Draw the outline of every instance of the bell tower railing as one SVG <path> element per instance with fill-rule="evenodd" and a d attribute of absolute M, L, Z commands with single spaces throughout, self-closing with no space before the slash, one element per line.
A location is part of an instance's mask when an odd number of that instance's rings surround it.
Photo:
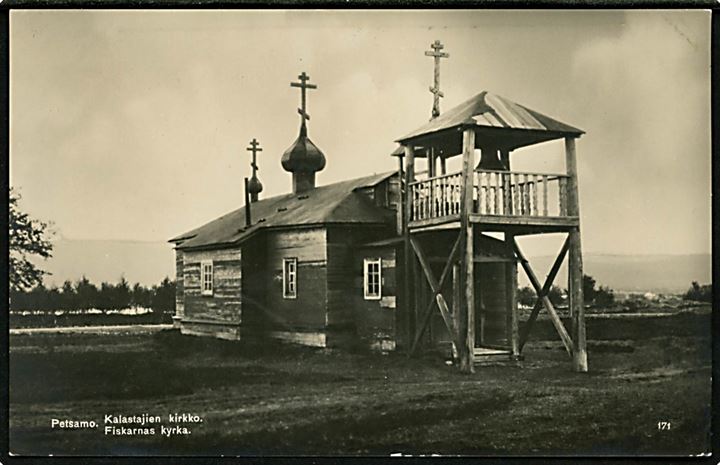
<path fill-rule="evenodd" d="M 473 209 L 468 213 L 495 217 L 568 218 L 568 188 L 569 176 L 562 174 L 488 170 L 480 169 L 473 172 Z M 411 207 L 410 222 L 457 217 L 461 212 L 462 192 L 463 188 L 462 171 L 410 182 Z"/>

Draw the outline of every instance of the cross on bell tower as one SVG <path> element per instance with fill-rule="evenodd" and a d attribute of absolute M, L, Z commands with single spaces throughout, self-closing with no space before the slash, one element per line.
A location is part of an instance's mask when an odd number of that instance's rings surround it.
<path fill-rule="evenodd" d="M 263 190 L 263 186 L 257 177 L 257 172 L 259 169 L 257 165 L 257 161 L 256 157 L 258 152 L 262 151 L 263 149 L 259 147 L 259 142 L 254 138 L 250 143 L 250 147 L 245 149 L 252 152 L 252 160 L 251 164 L 252 170 L 252 176 L 248 182 L 248 189 L 251 198 L 251 202 L 256 202 L 258 200 L 259 193 Z"/>
<path fill-rule="evenodd" d="M 305 127 L 305 121 L 310 119 L 310 116 L 307 112 L 306 89 L 317 89 L 317 85 L 307 83 L 310 78 L 304 71 L 298 76 L 299 82 L 290 82 L 291 87 L 297 87 L 301 89 L 301 108 L 298 109 L 298 112 L 301 116 L 302 123 L 302 127 Z"/>
<path fill-rule="evenodd" d="M 440 115 L 439 103 L 439 99 L 444 96 L 440 89 L 440 58 L 449 58 L 449 54 L 441 51 L 445 46 L 438 40 L 434 40 L 436 41 L 431 45 L 432 51 L 425 51 L 425 56 L 429 56 L 434 57 L 434 86 L 429 88 L 430 92 L 434 94 L 434 100 L 432 112 L 432 120 Z"/>

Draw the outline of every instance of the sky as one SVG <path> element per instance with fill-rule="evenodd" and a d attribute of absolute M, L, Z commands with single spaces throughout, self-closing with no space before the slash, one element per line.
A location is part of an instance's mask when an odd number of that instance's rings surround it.
<path fill-rule="evenodd" d="M 263 149 L 258 159 L 264 198 L 291 190 L 291 176 L 279 165 L 282 154 L 297 137 L 299 92 L 289 85 L 304 70 L 318 87 L 308 94 L 309 136 L 326 154 L 327 167 L 317 175 L 319 185 L 397 168 L 393 141 L 428 121 L 432 105 L 432 59 L 423 55 L 433 40 L 440 39 L 451 56 L 441 64 L 442 112 L 486 89 L 586 131 L 577 144 L 583 250 L 606 254 L 685 254 L 710 252 L 710 13 L 701 11 L 190 11 L 13 10 L 10 23 L 10 183 L 22 193 L 22 209 L 41 220 L 52 221 L 60 238 L 164 241 L 243 205 L 243 178 L 250 175 L 249 141 L 257 137 Z M 562 140 L 513 152 L 513 170 L 563 171 Z"/>

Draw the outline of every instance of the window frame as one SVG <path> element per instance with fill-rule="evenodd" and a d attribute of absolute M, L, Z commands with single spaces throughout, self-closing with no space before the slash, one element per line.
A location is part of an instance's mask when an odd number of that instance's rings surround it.
<path fill-rule="evenodd" d="M 213 260 L 202 260 L 200 263 L 200 283 L 201 295 L 206 296 L 212 296 L 214 293 L 214 267 Z M 208 272 L 207 267 L 210 267 Z M 209 289 L 208 287 L 206 284 L 209 284 Z"/>
<path fill-rule="evenodd" d="M 296 257 L 287 257 L 283 258 L 282 275 L 282 283 L 283 299 L 297 299 L 298 291 L 298 261 Z M 288 289 L 288 284 L 292 284 L 292 289 Z M 292 266 L 292 270 L 287 266 L 291 264 Z"/>
<path fill-rule="evenodd" d="M 382 300 L 382 258 L 364 258 L 363 265 L 363 294 L 365 300 Z M 370 265 L 377 265 L 377 293 L 371 293 L 369 288 L 370 282 Z"/>

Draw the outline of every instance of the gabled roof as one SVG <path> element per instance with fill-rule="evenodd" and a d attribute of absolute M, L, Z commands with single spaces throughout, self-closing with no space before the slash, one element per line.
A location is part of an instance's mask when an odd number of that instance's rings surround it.
<path fill-rule="evenodd" d="M 387 222 L 391 214 L 388 210 L 378 207 L 365 195 L 355 191 L 361 188 L 375 186 L 398 172 L 393 171 L 322 186 L 299 194 L 287 194 L 260 200 L 251 204 L 252 224 L 248 229 L 245 225 L 245 206 L 241 207 L 202 226 L 170 239 L 179 249 L 238 244 L 256 232 L 263 229 L 336 223 L 355 224 L 381 224 Z"/>
<path fill-rule="evenodd" d="M 584 131 L 561 122 L 490 92 L 484 91 L 444 113 L 412 132 L 397 140 L 397 142 L 404 142 L 425 135 L 468 124 L 480 127 L 540 131 L 580 136 Z"/>

